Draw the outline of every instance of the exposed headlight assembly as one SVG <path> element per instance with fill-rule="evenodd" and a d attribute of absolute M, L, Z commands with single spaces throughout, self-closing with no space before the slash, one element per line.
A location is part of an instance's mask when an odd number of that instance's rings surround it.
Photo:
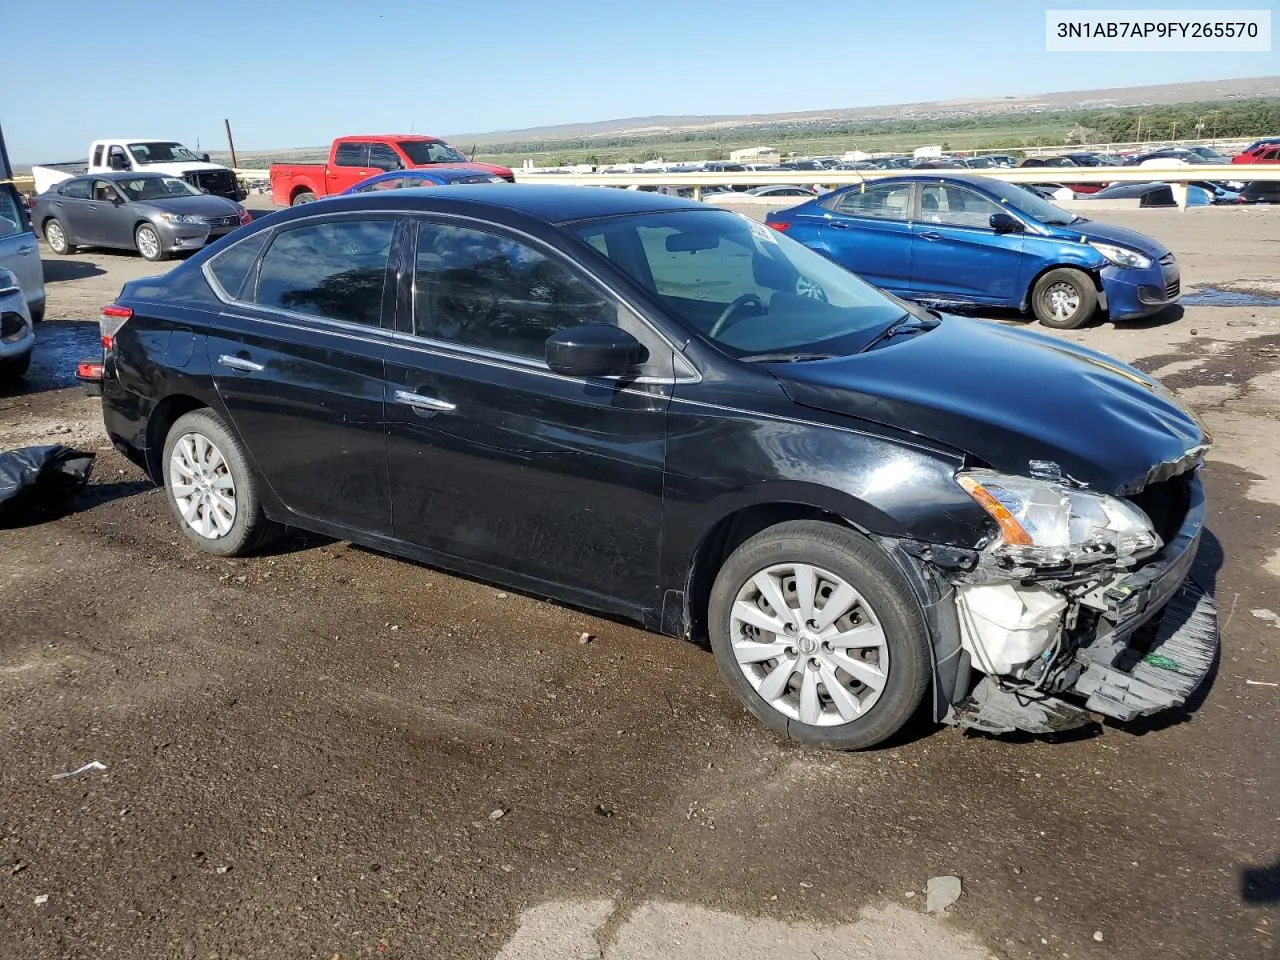
<path fill-rule="evenodd" d="M 1152 553 L 1164 544 L 1144 511 L 1124 500 L 1071 487 L 1066 483 L 1000 474 L 991 470 L 976 469 L 958 473 L 955 480 L 997 522 L 1001 540 L 990 549 L 998 556 L 1034 566 L 1054 566 L 1138 557 Z"/>
<path fill-rule="evenodd" d="M 168 213 L 162 213 L 159 217 L 169 223 L 181 224 L 206 225 L 204 217 L 193 215 L 187 215 Z"/>
<path fill-rule="evenodd" d="M 1131 268 L 1145 269 L 1152 266 L 1152 262 L 1149 258 L 1134 250 L 1116 245 L 1091 241 L 1088 244 L 1103 255 L 1108 261 L 1117 266 Z"/>

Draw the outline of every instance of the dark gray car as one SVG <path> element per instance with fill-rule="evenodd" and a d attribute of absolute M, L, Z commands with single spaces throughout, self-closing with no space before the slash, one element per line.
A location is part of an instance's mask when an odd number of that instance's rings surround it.
<path fill-rule="evenodd" d="M 251 220 L 249 212 L 236 201 L 203 193 L 177 177 L 155 173 L 101 173 L 67 179 L 36 198 L 31 220 L 56 254 L 68 254 L 81 245 L 136 249 L 146 260 L 159 261 L 176 252 L 199 249 Z"/>

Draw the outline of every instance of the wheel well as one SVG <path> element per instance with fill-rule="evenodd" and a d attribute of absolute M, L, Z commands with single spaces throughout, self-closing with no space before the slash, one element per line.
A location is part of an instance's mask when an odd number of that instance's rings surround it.
<path fill-rule="evenodd" d="M 152 226 L 155 230 L 154 224 L 151 224 L 149 220 L 143 218 L 136 221 L 133 228 L 133 232 L 135 235 L 140 227 L 144 225 Z M 157 230 L 157 236 L 159 235 Z"/>
<path fill-rule="evenodd" d="M 162 460 L 164 444 L 170 429 L 177 419 L 190 412 L 207 407 L 206 403 L 188 395 L 175 395 L 166 398 L 158 404 L 149 417 L 146 432 L 146 460 L 147 470 L 153 481 L 158 484 L 163 484 Z"/>
<path fill-rule="evenodd" d="M 1100 275 L 1097 269 L 1084 267 L 1078 264 L 1062 263 L 1046 267 L 1033 276 L 1026 290 L 1023 306 L 1024 309 L 1030 309 L 1034 289 L 1039 280 L 1050 271 L 1058 269 L 1071 269 L 1082 273 L 1089 277 L 1100 297 L 1100 303 L 1103 290 Z"/>
<path fill-rule="evenodd" d="M 691 639 L 705 643 L 708 635 L 707 618 L 710 595 L 717 574 L 729 556 L 744 542 L 770 526 L 793 520 L 818 520 L 849 527 L 849 523 L 837 515 L 805 504 L 784 502 L 756 505 L 742 509 L 723 518 L 706 534 L 698 547 L 691 567 L 686 595 L 688 621 Z"/>
<path fill-rule="evenodd" d="M 290 192 L 290 200 L 291 204 L 295 201 L 298 196 L 305 193 L 316 195 L 315 189 L 306 185 L 298 185 Z"/>

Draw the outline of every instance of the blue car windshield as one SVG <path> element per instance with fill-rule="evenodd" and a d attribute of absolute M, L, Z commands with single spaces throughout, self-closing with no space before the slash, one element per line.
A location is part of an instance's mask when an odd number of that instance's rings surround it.
<path fill-rule="evenodd" d="M 1001 203 L 1008 206 L 1034 220 L 1046 225 L 1065 225 L 1084 220 L 1079 217 L 1023 188 L 1006 182 L 991 179 L 983 182 L 983 189 Z"/>
<path fill-rule="evenodd" d="M 804 357 L 855 354 L 891 326 L 912 314 L 912 310 L 828 259 L 764 225 L 727 211 L 687 210 L 606 218 L 568 226 L 569 230 L 615 264 L 636 283 L 656 295 L 686 325 L 732 356 L 743 357 L 793 353 Z"/>

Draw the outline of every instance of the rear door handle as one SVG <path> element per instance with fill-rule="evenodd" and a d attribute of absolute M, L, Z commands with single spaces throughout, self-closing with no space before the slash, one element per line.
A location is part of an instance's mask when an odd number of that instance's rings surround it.
<path fill-rule="evenodd" d="M 941 234 L 934 232 L 927 232 L 919 234 L 920 238 L 929 241 L 935 241 L 943 239 Z"/>
<path fill-rule="evenodd" d="M 415 410 L 434 413 L 439 412 L 451 412 L 456 410 L 456 405 L 452 403 L 438 399 L 403 390 L 396 390 L 394 394 L 395 402 L 413 407 Z"/>
<path fill-rule="evenodd" d="M 244 358 L 230 355 L 221 355 L 218 359 L 219 364 L 238 371 L 245 372 L 260 372 L 265 369 L 264 365 Z"/>

